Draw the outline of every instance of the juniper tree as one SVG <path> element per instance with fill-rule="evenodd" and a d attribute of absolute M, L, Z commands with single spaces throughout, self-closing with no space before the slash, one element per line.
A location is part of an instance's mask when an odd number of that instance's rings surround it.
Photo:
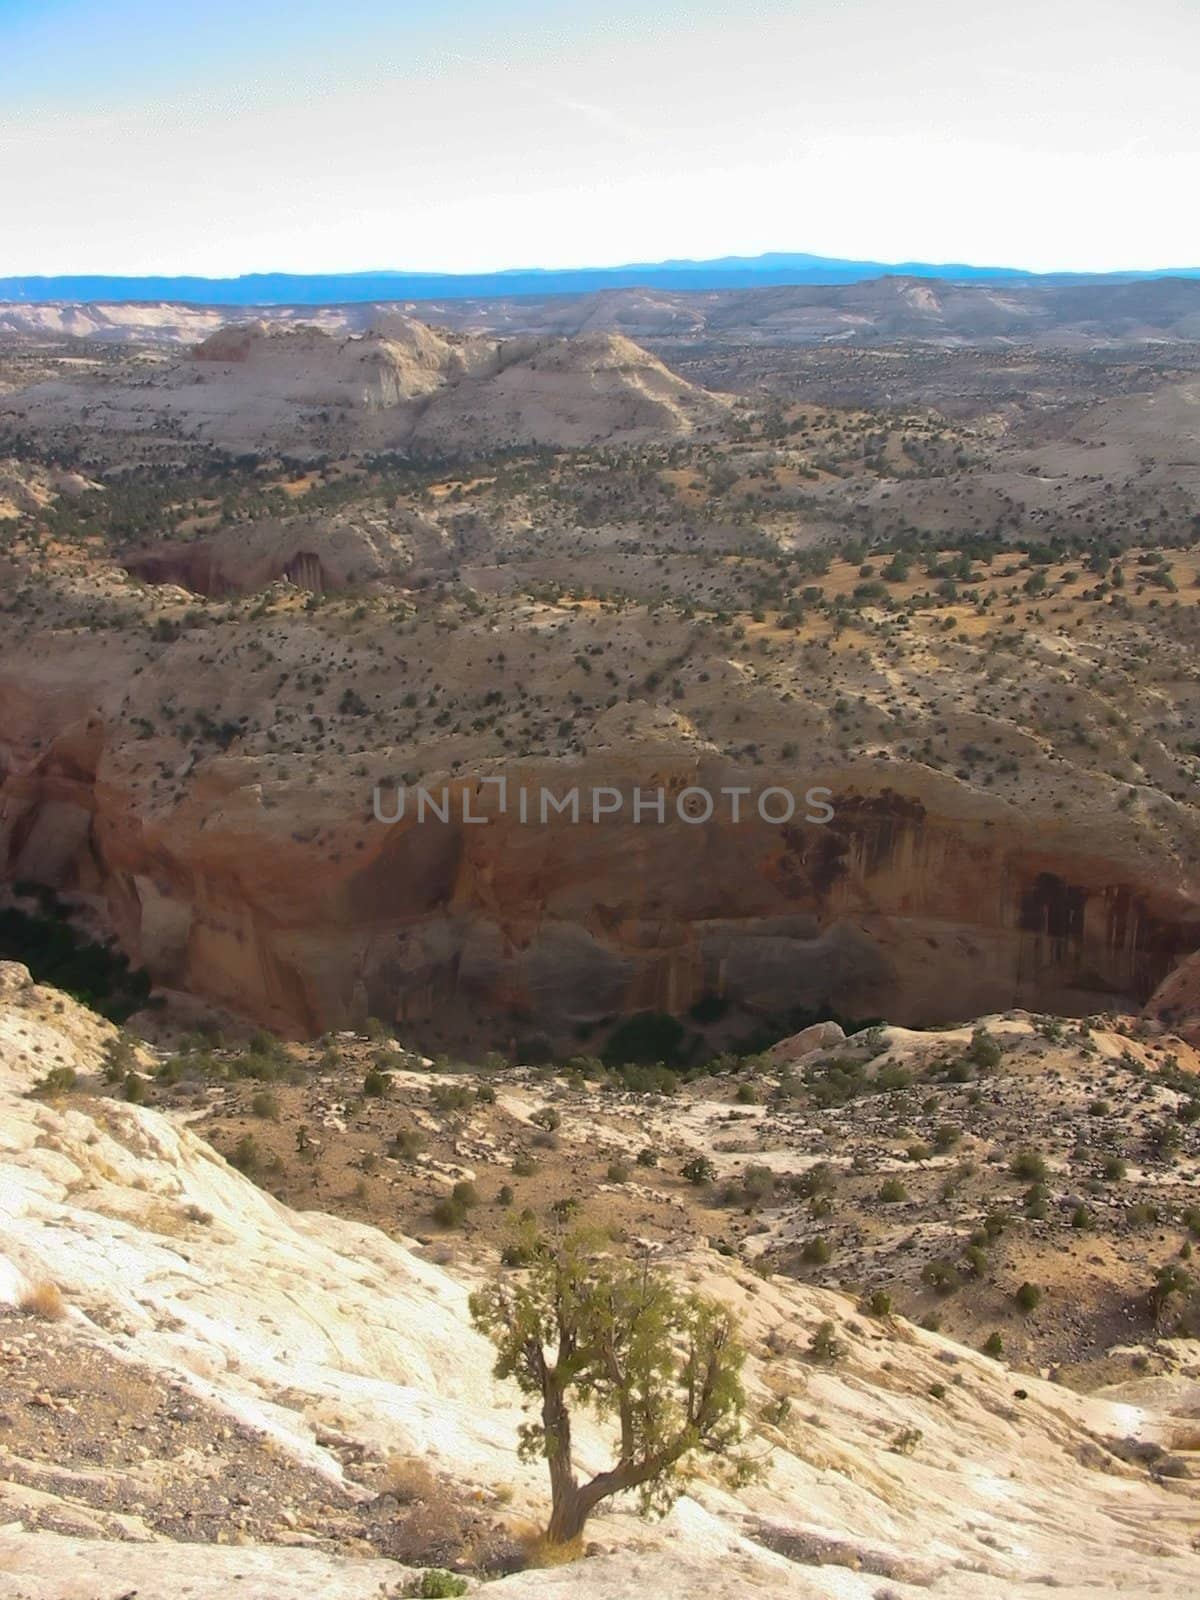
<path fill-rule="evenodd" d="M 601 1500 L 623 1491 L 637 1490 L 643 1514 L 668 1509 L 702 1454 L 716 1457 L 730 1480 L 744 1481 L 751 1468 L 738 1449 L 745 1398 L 740 1376 L 744 1357 L 730 1310 L 700 1295 L 679 1290 L 660 1271 L 602 1254 L 595 1238 L 578 1229 L 555 1241 L 531 1234 L 508 1258 L 522 1263 L 518 1271 L 504 1272 L 470 1298 L 472 1320 L 497 1346 L 496 1376 L 514 1381 L 538 1406 L 539 1420 L 522 1425 L 518 1449 L 523 1459 L 547 1459 L 553 1506 L 546 1537 L 554 1544 L 571 1543 Z M 581 1483 L 572 1460 L 572 1408 L 586 1408 L 618 1425 L 617 1459 L 612 1466 Z"/>

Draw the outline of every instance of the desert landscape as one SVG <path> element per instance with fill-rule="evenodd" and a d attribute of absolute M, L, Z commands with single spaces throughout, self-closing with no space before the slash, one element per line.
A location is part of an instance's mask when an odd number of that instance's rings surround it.
<path fill-rule="evenodd" d="M 1178 1595 L 1199 1570 L 1200 1117 L 1200 280 L 1045 285 L 885 278 L 850 283 L 240 307 L 140 302 L 0 305 L 0 1594 L 30 1600 L 245 1595 L 655 1595 L 684 1578 L 699 1596 Z M 550 1407 L 534 1449 L 518 1449 L 537 1383 L 502 1339 L 539 1283 L 565 1284 L 563 1262 L 615 1296 L 654 1290 L 679 1336 L 653 1357 L 691 1393 L 677 1462 L 650 1399 L 584 1379 L 563 1468 Z M 716 1409 L 702 1419 L 680 1352 L 707 1330 Z M 560 1539 L 565 1504 L 595 1481 L 605 1490 L 582 1532 Z M 660 1463 L 640 1504 L 633 1437 L 657 1439 Z"/>

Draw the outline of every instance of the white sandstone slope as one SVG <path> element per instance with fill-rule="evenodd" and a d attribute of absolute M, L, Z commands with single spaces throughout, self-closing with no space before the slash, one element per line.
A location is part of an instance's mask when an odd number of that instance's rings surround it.
<path fill-rule="evenodd" d="M 306 446 L 384 449 L 419 448 L 479 453 L 503 446 L 532 443 L 560 447 L 678 437 L 723 418 L 730 402 L 688 383 L 630 340 L 610 334 L 502 341 L 438 331 L 393 313 L 361 333 L 329 332 L 314 324 L 256 320 L 222 327 L 185 352 L 141 365 L 134 374 L 68 374 L 6 395 L 3 412 L 15 425 L 60 426 L 67 418 L 116 434 L 170 433 L 234 449 Z"/>
<path fill-rule="evenodd" d="M 194 1136 L 155 1112 L 100 1096 L 95 1078 L 62 1100 L 29 1097 L 28 1088 L 55 1064 L 94 1074 L 110 1028 L 12 965 L 0 965 L 0 1303 L 15 1307 L 38 1285 L 57 1284 L 68 1310 L 55 1332 L 115 1363 L 134 1363 L 274 1440 L 274 1449 L 341 1484 L 344 1470 L 331 1441 L 425 1457 L 472 1496 L 504 1482 L 514 1487 L 514 1511 L 536 1520 L 546 1512 L 542 1472 L 516 1463 L 516 1393 L 492 1379 L 489 1347 L 468 1325 L 465 1285 L 381 1232 L 318 1213 L 293 1214 L 265 1195 Z M 1021 1596 L 1182 1595 L 1200 1587 L 1200 1504 L 1193 1481 L 1156 1482 L 1105 1447 L 1131 1434 L 1173 1440 L 1173 1420 L 1132 1404 L 1114 1405 L 1022 1376 L 933 1334 L 861 1317 L 844 1297 L 753 1274 L 706 1251 L 676 1264 L 681 1275 L 738 1304 L 747 1338 L 753 1415 L 773 1396 L 789 1396 L 791 1413 L 776 1425 L 761 1424 L 755 1447 L 769 1467 L 765 1483 L 734 1497 L 700 1480 L 663 1524 L 642 1524 L 623 1506 L 588 1529 L 602 1551 L 573 1567 L 514 1575 L 492 1585 L 500 1595 L 614 1600 L 688 1590 L 698 1600 L 757 1594 L 863 1600 L 924 1595 L 953 1600 Z M 10 1600 L 163 1600 L 178 1595 L 275 1600 L 310 1594 L 338 1600 L 399 1593 L 408 1573 L 393 1563 L 274 1545 L 176 1544 L 130 1522 L 121 1543 L 28 1527 L 31 1494 L 10 1481 L 0 1392 L 0 1596 Z M 805 1356 L 812 1331 L 830 1317 L 847 1352 L 834 1368 L 814 1367 Z M 581 1466 L 601 1464 L 605 1440 L 581 1429 Z"/>

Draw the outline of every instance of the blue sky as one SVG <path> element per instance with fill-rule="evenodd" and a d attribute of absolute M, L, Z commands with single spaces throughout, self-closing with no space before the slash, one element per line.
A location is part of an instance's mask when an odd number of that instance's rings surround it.
<path fill-rule="evenodd" d="M 460 271 L 798 250 L 888 260 L 919 258 L 1082 269 L 1200 264 L 1200 94 L 1200 5 L 1194 0 L 1016 0 L 987 7 L 948 0 L 619 0 L 548 4 L 535 0 L 452 0 L 440 6 L 379 0 L 214 0 L 207 5 L 124 0 L 0 0 L 0 274 L 73 271 L 230 273 L 255 270 L 329 271 L 388 267 Z"/>

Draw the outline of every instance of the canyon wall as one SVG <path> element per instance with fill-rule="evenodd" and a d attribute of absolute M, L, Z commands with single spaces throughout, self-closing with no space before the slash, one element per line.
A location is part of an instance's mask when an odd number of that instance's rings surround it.
<path fill-rule="evenodd" d="M 538 1029 L 564 1041 L 607 1019 L 647 1009 L 684 1013 L 703 997 L 720 996 L 767 1020 L 818 1008 L 912 1024 L 937 1023 L 1014 1006 L 1077 1014 L 1142 1003 L 1200 943 L 1200 899 L 1176 831 L 1122 815 L 1098 794 L 1094 815 L 1021 808 L 917 764 L 862 761 L 824 770 L 744 768 L 694 750 L 639 748 L 571 762 L 510 764 L 508 810 L 500 813 L 495 769 L 450 784 L 450 821 L 419 815 L 411 792 L 402 822 L 376 821 L 369 778 L 318 789 L 269 777 L 260 761 L 231 754 L 207 760 L 170 796 L 151 801 L 134 780 L 129 747 L 114 744 L 100 715 L 80 716 L 22 760 L 12 733 L 39 725 L 38 707 L 10 699 L 0 785 L 0 872 L 10 880 L 34 880 L 81 897 L 159 983 L 198 994 L 281 1030 L 306 1035 L 376 1016 L 401 1020 L 416 1037 L 425 1023 L 489 1018 L 495 1035 Z M 722 804 L 705 824 L 679 821 L 674 802 L 688 785 L 716 793 L 734 785 L 752 792 L 737 823 Z M 582 818 L 520 821 L 515 788 L 583 793 Z M 755 797 L 774 784 L 800 795 L 794 820 L 774 825 L 758 817 Z M 662 787 L 669 821 L 632 820 L 632 790 Z M 605 785 L 625 792 L 622 814 L 590 821 L 588 793 Z M 805 822 L 804 790 L 817 784 L 831 791 L 832 820 Z M 460 820 L 465 790 L 485 825 Z M 381 791 L 382 815 L 395 811 L 393 791 Z"/>

